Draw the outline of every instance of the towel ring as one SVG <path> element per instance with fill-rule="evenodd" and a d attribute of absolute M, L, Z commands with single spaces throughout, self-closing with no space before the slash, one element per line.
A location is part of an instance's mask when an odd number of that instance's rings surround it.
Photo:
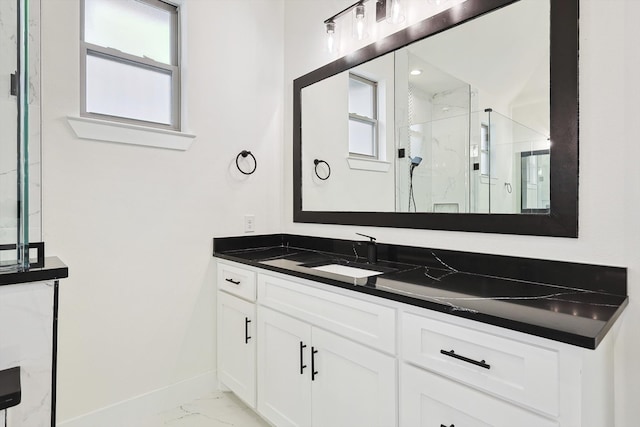
<path fill-rule="evenodd" d="M 331 169 L 329 164 L 325 161 L 323 160 L 315 159 L 314 162 L 315 168 L 314 166 L 314 171 L 317 177 L 321 180 L 326 180 L 330 177 L 331 173 Z M 325 164 L 328 169 L 328 173 L 326 177 L 322 177 L 318 172 L 318 165 L 322 163 Z"/>
<path fill-rule="evenodd" d="M 511 183 L 504 183 L 506 191 L 510 194 L 512 193 L 512 187 Z"/>
<path fill-rule="evenodd" d="M 246 175 L 250 175 L 254 173 L 257 167 L 257 161 L 255 157 L 250 151 L 244 150 L 237 155 L 235 162 L 238 169 L 242 174 Z M 252 170 L 248 172 L 241 169 L 239 162 L 240 157 L 247 158 L 245 157 L 249 156 L 253 159 L 254 165 Z"/>

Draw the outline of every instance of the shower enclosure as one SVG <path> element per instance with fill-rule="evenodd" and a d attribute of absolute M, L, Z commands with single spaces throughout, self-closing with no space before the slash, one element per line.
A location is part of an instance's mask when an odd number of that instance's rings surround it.
<path fill-rule="evenodd" d="M 40 238 L 39 182 L 40 128 L 39 95 L 39 3 L 27 0 L 0 0 L 0 271 L 25 269 L 29 267 L 29 247 L 30 237 Z M 36 244 L 31 247 L 37 246 L 42 248 L 42 244 Z M 34 176 L 29 175 L 35 170 Z"/>
<path fill-rule="evenodd" d="M 448 93 L 448 101 L 440 106 L 434 102 L 428 104 L 430 121 L 416 122 L 398 129 L 398 147 L 405 156 L 397 158 L 396 195 L 396 209 L 400 212 L 543 214 L 548 213 L 550 205 L 549 190 L 549 154 L 550 142 L 547 136 L 489 108 L 481 111 L 470 111 L 473 95 L 468 86 Z"/>

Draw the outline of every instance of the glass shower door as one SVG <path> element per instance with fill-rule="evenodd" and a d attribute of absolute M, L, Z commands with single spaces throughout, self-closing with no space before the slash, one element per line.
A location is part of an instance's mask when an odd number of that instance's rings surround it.
<path fill-rule="evenodd" d="M 13 269 L 23 269 L 29 267 L 28 244 L 29 240 L 28 207 L 28 139 L 29 132 L 28 97 L 28 0 L 0 0 L 0 270 Z"/>

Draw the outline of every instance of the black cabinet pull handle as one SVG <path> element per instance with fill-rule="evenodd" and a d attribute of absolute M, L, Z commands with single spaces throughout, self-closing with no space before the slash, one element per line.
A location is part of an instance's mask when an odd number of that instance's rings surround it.
<path fill-rule="evenodd" d="M 447 426 L 443 424 L 442 423 L 440 427 L 447 427 Z M 448 427 L 456 427 L 454 426 L 456 425 L 452 424 Z"/>
<path fill-rule="evenodd" d="M 251 336 L 249 336 L 249 323 L 251 323 L 251 320 L 247 317 L 245 317 L 245 344 L 247 344 L 251 338 Z"/>
<path fill-rule="evenodd" d="M 225 278 L 225 281 L 229 282 L 233 284 L 238 285 L 240 284 L 240 281 L 239 280 L 237 281 L 230 278 Z"/>
<path fill-rule="evenodd" d="M 315 370 L 315 354 L 319 353 L 318 352 L 318 350 L 316 350 L 312 345 L 311 350 L 312 348 L 311 361 L 311 370 L 312 375 L 311 377 L 312 381 L 315 381 L 315 377 L 318 373 L 319 372 Z"/>
<path fill-rule="evenodd" d="M 454 350 L 446 351 L 441 349 L 440 352 L 442 354 L 459 360 L 479 366 L 486 369 L 490 369 L 490 365 L 485 362 L 485 360 L 478 361 L 459 355 L 454 352 Z"/>
<path fill-rule="evenodd" d="M 307 347 L 301 340 L 300 343 L 300 374 L 303 375 L 304 371 L 304 370 L 307 366 L 304 362 L 303 353 L 303 349 Z"/>

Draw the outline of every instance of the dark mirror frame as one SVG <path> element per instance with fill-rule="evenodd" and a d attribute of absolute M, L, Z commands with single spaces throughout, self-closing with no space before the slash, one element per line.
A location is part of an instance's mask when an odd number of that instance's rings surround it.
<path fill-rule="evenodd" d="M 367 46 L 294 80 L 293 105 L 293 132 L 294 222 L 443 230 L 564 237 L 578 237 L 578 74 L 579 0 L 551 0 L 550 27 L 550 114 L 551 151 L 550 191 L 551 207 L 549 212 L 544 214 L 409 213 L 377 212 L 304 211 L 302 201 L 302 175 L 301 92 L 303 88 L 395 50 L 516 2 L 520 0 L 469 0 Z"/>

